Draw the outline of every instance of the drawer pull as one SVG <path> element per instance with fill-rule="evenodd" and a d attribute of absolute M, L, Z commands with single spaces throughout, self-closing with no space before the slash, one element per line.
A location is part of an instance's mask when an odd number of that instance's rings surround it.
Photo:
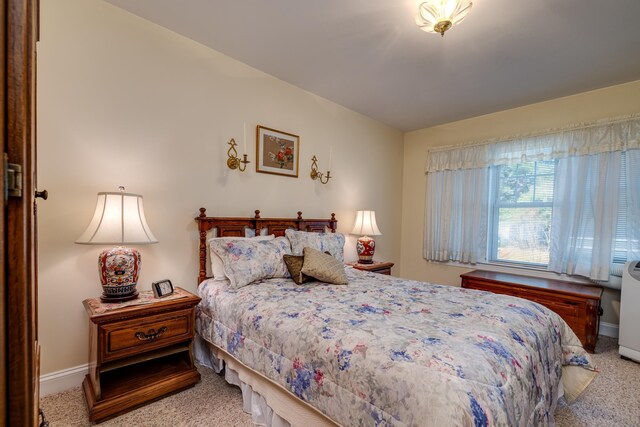
<path fill-rule="evenodd" d="M 155 329 L 151 328 L 146 334 L 143 332 L 137 332 L 136 331 L 135 336 L 138 340 L 143 341 L 153 340 L 158 338 L 162 336 L 168 329 L 166 326 L 162 326 L 164 327 L 160 327 L 157 331 Z"/>

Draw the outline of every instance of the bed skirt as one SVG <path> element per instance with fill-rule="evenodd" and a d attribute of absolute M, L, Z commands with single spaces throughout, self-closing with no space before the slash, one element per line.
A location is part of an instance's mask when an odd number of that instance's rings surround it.
<path fill-rule="evenodd" d="M 224 367 L 225 380 L 230 384 L 240 387 L 243 399 L 243 409 L 246 413 L 251 414 L 253 423 L 259 425 L 269 427 L 295 427 L 299 426 L 312 427 L 340 426 L 306 403 L 297 398 L 277 384 L 247 367 L 230 355 L 196 334 L 194 342 L 195 355 L 197 363 L 210 368 L 219 374 Z"/>

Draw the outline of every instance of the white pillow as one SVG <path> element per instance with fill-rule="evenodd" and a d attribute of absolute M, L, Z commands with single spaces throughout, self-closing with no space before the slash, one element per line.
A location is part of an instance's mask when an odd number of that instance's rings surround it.
<path fill-rule="evenodd" d="M 223 261 L 212 248 L 211 243 L 217 240 L 254 240 L 258 241 L 263 240 L 271 240 L 275 238 L 275 235 L 269 235 L 267 236 L 245 237 L 217 237 L 211 238 L 207 240 L 210 250 L 211 266 L 212 270 L 213 280 L 219 281 L 228 280 L 227 276 L 225 275 Z"/>
<path fill-rule="evenodd" d="M 308 246 L 321 252 L 327 251 L 341 262 L 344 262 L 344 248 L 345 238 L 343 234 L 339 233 L 320 233 L 300 231 L 292 229 L 286 229 L 285 234 L 290 241 L 293 255 L 303 255 L 303 249 Z"/>
<path fill-rule="evenodd" d="M 218 239 L 211 242 L 210 247 L 223 261 L 225 275 L 228 277 L 232 287 L 239 288 L 263 279 L 279 277 L 290 277 L 288 270 L 285 265 L 283 256 L 291 253 L 289 240 L 283 236 L 274 239 L 266 240 L 255 239 L 229 240 Z"/>
<path fill-rule="evenodd" d="M 255 231 L 254 229 L 249 227 L 245 227 L 245 237 L 249 238 L 256 237 Z M 268 229 L 269 228 L 265 227 L 260 229 L 260 236 L 267 236 L 268 234 Z"/>

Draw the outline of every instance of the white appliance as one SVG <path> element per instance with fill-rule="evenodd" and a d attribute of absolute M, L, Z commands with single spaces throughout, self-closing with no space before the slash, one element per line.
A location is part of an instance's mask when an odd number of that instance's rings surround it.
<path fill-rule="evenodd" d="M 619 353 L 620 355 L 634 360 L 640 362 L 640 261 L 630 261 L 625 264 L 623 271 L 620 312 L 619 339 Z"/>

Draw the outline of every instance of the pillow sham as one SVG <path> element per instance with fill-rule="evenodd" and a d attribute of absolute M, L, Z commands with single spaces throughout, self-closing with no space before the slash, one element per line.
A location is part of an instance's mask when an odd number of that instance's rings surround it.
<path fill-rule="evenodd" d="M 291 253 L 289 241 L 284 236 L 269 240 L 252 239 L 234 240 L 225 240 L 219 239 L 213 240 L 210 244 L 212 251 L 219 256 L 223 263 L 224 273 L 229 280 L 232 287 L 239 288 L 258 280 L 277 277 L 290 277 L 282 257 Z"/>
<path fill-rule="evenodd" d="M 215 253 L 211 247 L 211 242 L 217 240 L 243 240 L 251 238 L 257 241 L 262 240 L 271 240 L 275 238 L 275 235 L 261 236 L 251 237 L 238 237 L 234 236 L 230 237 L 216 237 L 208 239 L 207 243 L 209 244 L 210 250 L 211 268 L 212 270 L 213 280 L 220 281 L 227 280 L 227 276 L 225 275 L 223 262 L 221 258 Z M 245 230 L 245 235 L 247 234 Z"/>
<path fill-rule="evenodd" d="M 302 255 L 304 247 L 309 247 L 317 250 L 321 252 L 328 251 L 338 260 L 342 263 L 344 260 L 343 249 L 345 241 L 344 235 L 340 233 L 320 233 L 300 231 L 290 229 L 286 229 L 285 236 L 291 241 L 292 255 Z"/>
<path fill-rule="evenodd" d="M 342 285 L 347 285 L 348 283 L 343 263 L 339 261 L 333 256 L 324 253 L 306 246 L 303 250 L 304 262 L 300 273 L 309 276 L 310 276 L 320 281 L 333 284 Z"/>

